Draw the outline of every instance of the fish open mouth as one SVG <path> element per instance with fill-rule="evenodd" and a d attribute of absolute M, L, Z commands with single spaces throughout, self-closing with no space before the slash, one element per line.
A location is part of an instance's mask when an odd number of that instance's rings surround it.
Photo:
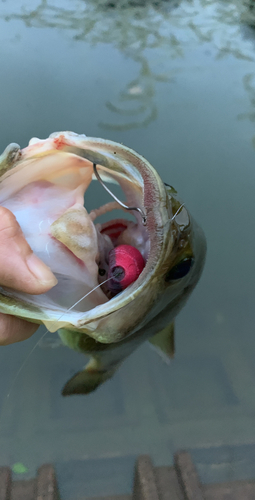
<path fill-rule="evenodd" d="M 50 291 L 39 296 L 22 294 L 15 294 L 38 306 L 53 309 L 69 308 L 76 303 L 75 310 L 85 312 L 109 301 L 121 288 L 114 290 L 109 277 L 109 256 L 115 255 L 115 250 L 122 246 L 133 248 L 140 253 L 145 265 L 150 251 L 150 240 L 148 231 L 139 212 L 133 211 L 133 221 L 126 218 L 127 211 L 123 208 L 123 217 L 115 218 L 111 216 L 113 211 L 121 208 L 117 201 L 113 201 L 109 194 L 109 202 L 100 205 L 100 200 L 95 200 L 95 207 L 90 212 L 85 208 L 87 195 L 93 183 L 98 183 L 93 168 L 94 159 L 84 157 L 81 149 L 63 145 L 59 146 L 59 138 L 52 140 L 56 148 L 47 149 L 36 142 L 31 141 L 29 147 L 23 150 L 21 159 L 13 169 L 4 176 L 1 184 L 0 203 L 14 213 L 31 248 L 51 269 L 58 279 L 58 284 Z M 124 202 L 128 207 L 144 207 L 144 179 L 137 169 L 119 160 L 117 154 L 112 169 L 110 160 L 102 161 L 103 155 L 97 157 L 97 171 L 104 183 L 114 183 L 120 186 L 125 197 Z M 107 222 L 98 222 L 99 218 L 107 213 L 109 218 Z M 114 269 L 119 267 L 117 260 Z M 90 156 L 94 154 L 91 149 Z M 32 154 L 34 148 L 36 154 Z"/>

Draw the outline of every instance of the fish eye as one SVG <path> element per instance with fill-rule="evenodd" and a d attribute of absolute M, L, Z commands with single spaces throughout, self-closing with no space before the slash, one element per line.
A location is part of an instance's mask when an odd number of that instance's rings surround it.
<path fill-rule="evenodd" d="M 180 279 L 187 275 L 191 268 L 195 260 L 191 257 L 186 257 L 177 264 L 166 274 L 165 281 L 167 282 Z"/>
<path fill-rule="evenodd" d="M 102 268 L 99 268 L 98 272 L 100 276 L 104 276 L 106 274 L 106 270 Z"/>

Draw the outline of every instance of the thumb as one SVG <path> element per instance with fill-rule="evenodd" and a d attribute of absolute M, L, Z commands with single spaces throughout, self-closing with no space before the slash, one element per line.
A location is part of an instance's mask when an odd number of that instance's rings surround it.
<path fill-rule="evenodd" d="M 4 207 L 0 207 L 0 285 L 8 287 L 31 294 L 40 294 L 45 292 L 57 284 L 57 279 L 51 271 L 49 267 L 44 264 L 33 252 L 26 240 L 18 223 L 13 213 Z"/>

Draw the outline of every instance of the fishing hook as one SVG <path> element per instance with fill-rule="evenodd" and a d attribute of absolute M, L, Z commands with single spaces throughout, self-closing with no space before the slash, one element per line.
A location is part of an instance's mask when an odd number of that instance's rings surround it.
<path fill-rule="evenodd" d="M 142 222 L 145 227 L 147 223 L 147 217 L 143 211 L 143 210 L 138 207 L 129 207 L 119 200 L 104 183 L 99 175 L 99 174 L 96 167 L 96 163 L 93 163 L 93 167 L 94 173 L 97 179 L 104 188 L 114 199 L 117 203 L 125 209 L 131 211 L 138 211 L 140 214 L 142 218 Z"/>

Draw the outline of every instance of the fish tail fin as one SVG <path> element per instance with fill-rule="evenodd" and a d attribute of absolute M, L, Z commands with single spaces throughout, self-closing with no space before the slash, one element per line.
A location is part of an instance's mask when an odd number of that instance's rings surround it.
<path fill-rule="evenodd" d="M 88 394 L 94 391 L 102 384 L 107 380 L 111 378 L 115 372 L 117 367 L 110 369 L 100 369 L 95 359 L 92 358 L 87 365 L 84 370 L 78 372 L 67 382 L 62 390 L 62 395 L 64 396 Z"/>

